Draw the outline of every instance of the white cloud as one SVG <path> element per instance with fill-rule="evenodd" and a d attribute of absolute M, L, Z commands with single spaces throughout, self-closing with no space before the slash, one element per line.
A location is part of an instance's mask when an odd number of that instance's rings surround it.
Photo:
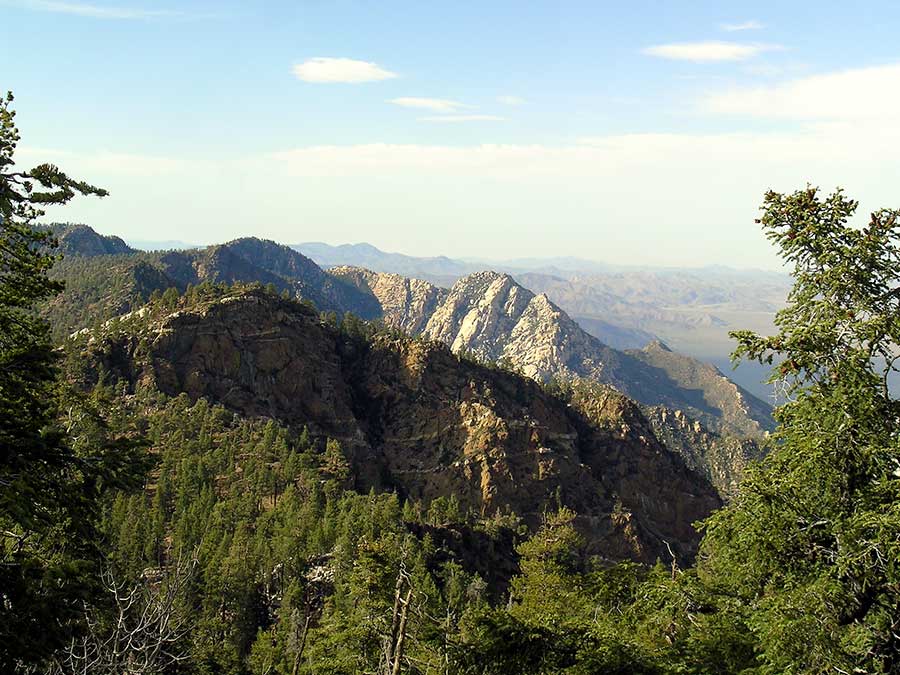
<path fill-rule="evenodd" d="M 306 82 L 319 83 L 358 83 L 379 81 L 396 78 L 397 74 L 381 67 L 374 63 L 346 58 L 315 57 L 293 66 L 293 72 L 297 78 Z"/>
<path fill-rule="evenodd" d="M 859 122 L 875 120 L 900 120 L 900 63 L 887 65 L 839 71 L 801 78 L 775 85 L 740 88 L 710 95 L 702 103 L 702 107 L 708 112 L 763 118 Z"/>
<path fill-rule="evenodd" d="M 472 107 L 456 101 L 441 99 L 417 97 L 398 97 L 387 102 L 400 106 L 419 109 L 425 109 L 438 112 L 450 113 L 460 109 Z"/>
<path fill-rule="evenodd" d="M 893 163 L 900 163 L 900 126 L 855 131 L 850 125 L 818 125 L 801 131 L 774 133 L 679 134 L 671 133 L 648 133 L 588 137 L 567 145 L 521 145 L 485 144 L 472 146 L 411 145 L 377 143 L 347 146 L 310 146 L 267 155 L 302 175 L 315 175 L 319 172 L 348 174 L 380 168 L 459 172 L 468 175 L 483 172 L 512 180 L 535 174 L 557 174 L 572 177 L 589 177 L 622 174 L 617 183 L 634 179 L 638 184 L 657 189 L 653 180 L 641 178 L 640 171 L 649 170 L 679 184 L 701 186 L 709 177 L 750 174 L 765 180 L 767 167 L 789 168 L 798 175 L 815 179 L 816 172 L 824 165 L 846 166 L 849 175 L 862 165 L 877 169 L 869 162 L 875 149 L 882 155 L 890 150 Z"/>
<path fill-rule="evenodd" d="M 738 23 L 728 23 L 720 24 L 720 28 L 725 31 L 732 32 L 751 30 L 757 30 L 761 29 L 765 26 L 757 20 L 749 20 Z"/>
<path fill-rule="evenodd" d="M 41 163 L 49 162 L 64 166 L 74 165 L 83 171 L 93 174 L 110 173 L 133 176 L 149 176 L 170 175 L 186 171 L 201 171 L 213 164 L 207 160 L 105 151 L 100 151 L 85 155 L 59 149 L 24 146 L 17 149 L 16 158 L 25 168 Z"/>
<path fill-rule="evenodd" d="M 690 61 L 699 63 L 747 60 L 763 52 L 784 49 L 781 46 L 755 43 L 740 43 L 720 41 L 701 41 L 703 42 L 674 43 L 652 46 L 642 50 L 644 54 L 667 59 Z"/>
<path fill-rule="evenodd" d="M 137 155 L 112 150 L 84 155 L 70 151 L 21 147 L 18 156 L 26 166 L 46 161 L 56 162 L 71 174 L 110 189 L 111 197 L 101 200 L 75 200 L 59 217 L 53 209 L 49 217 L 88 222 L 121 234 L 157 228 L 175 206 L 181 218 L 158 238 L 186 238 L 176 229 L 190 223 L 193 240 L 220 240 L 253 233 L 286 241 L 321 238 L 326 231 L 336 241 L 364 240 L 374 231 L 400 244 L 452 254 L 473 250 L 505 250 L 512 245 L 518 253 L 593 251 L 596 258 L 660 264 L 701 264 L 713 261 L 742 265 L 774 265 L 770 247 L 753 221 L 765 190 L 789 191 L 813 183 L 827 190 L 839 184 L 862 203 L 860 212 L 899 206 L 895 176 L 900 175 L 899 64 L 804 78 L 740 98 L 735 91 L 718 94 L 719 111 L 799 119 L 779 131 L 736 133 L 647 133 L 588 137 L 572 143 L 452 145 L 371 143 L 351 145 L 317 145 L 221 158 Z M 844 89 L 862 97 L 858 103 L 845 101 Z M 442 121 L 479 115 L 434 115 Z M 877 115 L 871 111 L 873 101 L 883 106 Z"/>
<path fill-rule="evenodd" d="M 505 105 L 516 106 L 525 104 L 526 102 L 524 98 L 518 96 L 506 95 L 502 95 L 495 98 L 498 102 Z"/>
<path fill-rule="evenodd" d="M 420 121 L 457 123 L 466 122 L 491 121 L 503 121 L 506 119 L 501 116 L 481 114 L 474 114 L 470 115 L 450 115 L 428 116 L 419 118 Z"/>
<path fill-rule="evenodd" d="M 183 12 L 164 10 L 152 10 L 115 6 L 98 5 L 76 2 L 68 2 L 52 0 L 24 0 L 20 4 L 30 9 L 48 12 L 74 15 L 101 19 L 136 20 L 170 17 L 184 16 Z"/>
<path fill-rule="evenodd" d="M 366 240 L 374 230 L 389 243 L 456 255 L 475 250 L 507 250 L 511 245 L 519 253 L 590 251 L 599 259 L 681 265 L 718 262 L 742 265 L 769 265 L 772 251 L 753 220 L 766 189 L 793 190 L 811 182 L 827 189 L 839 183 L 862 202 L 861 212 L 898 205 L 895 176 L 900 175 L 900 124 L 888 122 L 862 125 L 843 122 L 811 125 L 775 133 L 606 135 L 566 144 L 484 144 L 467 146 L 381 143 L 305 146 L 274 153 L 254 153 L 223 158 L 142 156 L 111 152 L 83 154 L 21 148 L 23 165 L 55 160 L 70 174 L 110 189 L 111 197 L 101 200 L 76 200 L 53 218 L 88 222 L 125 236 L 155 228 L 161 238 L 184 238 L 185 222 L 192 230 L 191 240 L 223 240 L 252 233 L 288 242 L 321 238 L 325 232 L 336 241 Z M 180 215 L 177 223 L 166 217 L 175 208 Z"/>

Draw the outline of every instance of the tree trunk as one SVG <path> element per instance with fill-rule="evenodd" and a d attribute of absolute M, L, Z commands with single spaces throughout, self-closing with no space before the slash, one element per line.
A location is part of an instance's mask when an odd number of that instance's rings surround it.
<path fill-rule="evenodd" d="M 399 675 L 406 635 L 406 626 L 408 618 L 408 610 L 412 594 L 412 589 L 410 586 L 403 603 L 397 638 L 392 675 Z"/>

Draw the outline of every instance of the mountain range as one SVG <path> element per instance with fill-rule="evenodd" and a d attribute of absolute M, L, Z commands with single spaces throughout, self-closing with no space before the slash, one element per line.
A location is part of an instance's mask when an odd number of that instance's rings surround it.
<path fill-rule="evenodd" d="M 505 272 L 479 271 L 460 278 L 449 290 L 424 280 L 352 267 L 339 267 L 327 272 L 303 254 L 275 242 L 246 238 L 204 248 L 179 251 L 140 252 L 130 248 L 119 238 L 99 235 L 85 226 L 52 226 L 64 256 L 54 273 L 66 281 L 67 291 L 42 308 L 60 336 L 132 311 L 154 294 L 173 287 L 181 292 L 201 284 L 257 283 L 285 296 L 307 300 L 322 312 L 351 313 L 365 320 L 378 319 L 394 329 L 448 346 L 456 354 L 502 365 L 541 383 L 573 378 L 609 385 L 643 406 L 645 415 L 688 465 L 713 481 L 721 494 L 727 495 L 740 475 L 741 467 L 758 453 L 757 441 L 773 426 L 769 406 L 730 381 L 715 368 L 675 352 L 657 340 L 638 350 L 616 350 L 584 330 L 545 294 L 534 294 Z M 733 442 L 731 438 L 749 438 L 748 444 Z"/>
<path fill-rule="evenodd" d="M 534 294 L 505 273 L 478 272 L 459 279 L 449 291 L 419 280 L 352 267 L 332 268 L 332 274 L 350 281 L 379 301 L 383 319 L 392 326 L 445 343 L 455 352 L 470 353 L 486 360 L 509 364 L 529 377 L 543 381 L 558 377 L 579 377 L 609 384 L 642 404 L 681 409 L 710 428 L 733 435 L 754 436 L 772 427 L 769 406 L 734 384 L 714 368 L 671 351 L 657 340 L 642 350 L 619 351 L 608 346 L 584 330 L 544 294 Z"/>
<path fill-rule="evenodd" d="M 729 373 L 742 386 L 764 400 L 771 395 L 771 388 L 764 384 L 768 374 L 766 369 L 752 363 L 743 363 L 736 369 L 731 368 L 730 355 L 735 345 L 728 335 L 729 330 L 749 329 L 764 333 L 771 332 L 774 313 L 783 306 L 791 283 L 786 274 L 757 270 L 739 270 L 718 266 L 693 269 L 639 267 L 604 263 L 571 257 L 519 259 L 503 261 L 454 259 L 443 257 L 417 257 L 382 251 L 369 244 L 330 246 L 320 242 L 293 246 L 324 267 L 342 266 L 357 267 L 426 280 L 449 289 L 459 278 L 486 269 L 510 274 L 523 286 L 537 293 L 544 293 L 584 329 L 609 346 L 619 349 L 639 349 L 658 339 L 680 352 L 713 364 Z"/>

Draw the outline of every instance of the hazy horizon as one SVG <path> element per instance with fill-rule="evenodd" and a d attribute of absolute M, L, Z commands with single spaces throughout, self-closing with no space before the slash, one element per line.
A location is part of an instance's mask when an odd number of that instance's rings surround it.
<path fill-rule="evenodd" d="M 860 220 L 876 208 L 898 206 L 892 177 L 900 174 L 900 60 L 892 31 L 900 17 L 900 6 L 882 1 L 861 7 L 819 2 L 814 8 L 769 1 L 738 9 L 707 1 L 678 7 L 644 1 L 629 5 L 482 3 L 441 8 L 409 3 L 379 5 L 195 2 L 0 0 L 0 17 L 17 28 L 6 36 L 10 54 L 26 54 L 2 83 L 15 93 L 22 139 L 17 156 L 23 166 L 46 160 L 111 191 L 105 200 L 82 200 L 48 216 L 87 223 L 101 232 L 141 239 L 220 241 L 251 235 L 282 241 L 372 242 L 384 250 L 419 256 L 512 258 L 567 256 L 638 266 L 700 267 L 710 265 L 779 270 L 774 251 L 754 221 L 765 190 L 792 191 L 811 183 L 828 190 L 839 184 L 861 201 Z"/>
<path fill-rule="evenodd" d="M 315 245 L 324 245 L 332 248 L 366 246 L 375 247 L 381 254 L 406 256 L 410 258 L 423 259 L 445 258 L 452 262 L 472 265 L 483 264 L 511 265 L 515 263 L 549 263 L 567 260 L 574 262 L 578 261 L 598 266 L 607 266 L 612 269 L 624 268 L 685 271 L 721 268 L 739 272 L 755 272 L 787 275 L 786 269 L 782 266 L 769 268 L 711 263 L 693 266 L 677 265 L 650 265 L 632 264 L 626 261 L 614 261 L 590 258 L 578 255 L 544 256 L 527 256 L 512 258 L 495 258 L 476 255 L 448 256 L 439 252 L 418 254 L 394 250 L 389 250 L 371 241 L 341 242 L 332 243 L 319 240 L 300 241 L 295 242 L 272 240 L 295 249 Z M 102 235 L 121 237 L 130 247 L 144 251 L 200 248 L 225 243 L 229 240 L 198 242 L 189 242 L 181 240 L 154 240 L 123 236 L 112 230 L 108 231 L 92 228 Z M 567 268 L 571 271 L 591 271 L 586 268 Z M 88 223 L 76 223 L 90 226 Z M 45 220 L 46 225 L 52 223 Z"/>

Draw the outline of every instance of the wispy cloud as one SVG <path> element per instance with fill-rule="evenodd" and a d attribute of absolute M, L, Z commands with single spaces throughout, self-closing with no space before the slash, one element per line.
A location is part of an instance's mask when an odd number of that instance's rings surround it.
<path fill-rule="evenodd" d="M 482 114 L 474 114 L 470 115 L 450 115 L 428 116 L 419 118 L 420 121 L 453 123 L 473 122 L 488 121 L 505 121 L 506 118 L 501 116 Z"/>
<path fill-rule="evenodd" d="M 750 30 L 758 30 L 764 28 L 764 24 L 755 20 L 749 20 L 738 23 L 724 23 L 719 25 L 721 29 L 728 32 L 736 32 Z"/>
<path fill-rule="evenodd" d="M 517 96 L 509 95 L 500 95 L 502 96 L 497 96 L 496 100 L 500 103 L 505 105 L 516 106 L 522 105 L 526 103 L 525 99 L 521 97 Z"/>
<path fill-rule="evenodd" d="M 451 100 L 419 97 L 400 97 L 389 100 L 388 102 L 402 107 L 430 110 L 436 112 L 448 113 L 471 107 L 463 103 Z"/>
<path fill-rule="evenodd" d="M 876 120 L 900 120 L 900 63 L 887 65 L 845 70 L 800 78 L 774 85 L 737 88 L 707 96 L 701 107 L 710 112 L 752 117 L 817 121 L 836 121 L 860 123 Z"/>
<path fill-rule="evenodd" d="M 387 70 L 374 63 L 346 58 L 316 57 L 294 65 L 293 70 L 294 75 L 302 81 L 314 83 L 359 83 L 381 81 L 398 77 L 396 73 Z"/>
<path fill-rule="evenodd" d="M 700 63 L 738 61 L 747 60 L 763 52 L 769 51 L 782 50 L 783 46 L 757 43 L 741 43 L 721 41 L 702 41 L 699 42 L 672 43 L 647 47 L 643 50 L 644 54 L 672 60 L 679 60 Z"/>
<path fill-rule="evenodd" d="M 16 4 L 32 10 L 111 20 L 143 20 L 157 18 L 186 16 L 183 12 L 171 10 L 153 10 L 133 7 L 102 5 L 74 2 L 63 2 L 52 0 L 23 0 Z"/>

